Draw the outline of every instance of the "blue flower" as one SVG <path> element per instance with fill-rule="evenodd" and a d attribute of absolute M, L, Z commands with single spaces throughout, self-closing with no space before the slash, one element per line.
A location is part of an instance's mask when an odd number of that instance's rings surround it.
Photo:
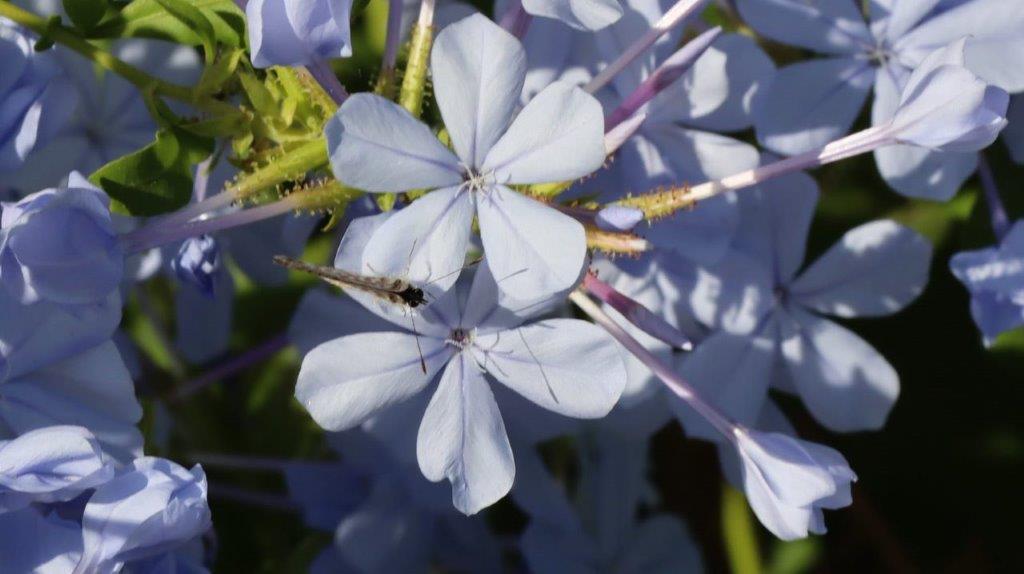
<path fill-rule="evenodd" d="M 618 0 L 522 0 L 522 7 L 528 14 L 557 20 L 577 30 L 593 31 L 600 30 L 617 21 L 623 15 L 623 10 Z"/>
<path fill-rule="evenodd" d="M 413 316 L 389 312 L 364 296 L 352 295 L 376 313 L 411 332 L 380 331 L 351 334 L 318 345 L 304 357 L 295 395 L 322 427 L 336 431 L 356 427 L 378 414 L 420 394 L 444 370 L 420 423 L 416 452 L 423 475 L 435 482 L 447 478 L 452 482 L 455 507 L 469 515 L 499 500 L 511 487 L 515 469 L 505 425 L 485 373 L 544 409 L 575 418 L 603 417 L 617 401 L 626 379 L 619 352 L 605 332 L 586 322 L 563 319 L 546 320 L 523 326 L 524 318 L 498 304 L 498 287 L 484 262 L 470 285 L 469 278 Z M 375 237 L 371 226 L 354 226 L 348 233 Z M 368 357 L 366 361 L 350 362 L 350 356 Z M 345 240 L 338 255 L 345 252 Z"/>
<path fill-rule="evenodd" d="M 561 82 L 550 85 L 516 115 L 525 71 L 525 54 L 518 40 L 479 14 L 446 27 L 438 36 L 431 57 L 436 99 L 456 153 L 446 148 L 428 128 L 392 102 L 370 94 L 357 94 L 347 99 L 325 128 L 334 174 L 346 184 L 372 192 L 395 192 L 421 188 L 438 188 L 395 214 L 373 236 L 361 273 L 397 275 L 404 273 L 417 282 L 435 280 L 440 290 L 451 286 L 463 264 L 474 217 L 479 217 L 482 242 L 490 264 L 505 292 L 524 299 L 548 295 L 569 287 L 578 279 L 586 250 L 584 229 L 577 221 L 505 185 L 556 182 L 583 177 L 604 164 L 603 119 L 598 101 L 580 89 Z"/>
<path fill-rule="evenodd" d="M 18 511 L 5 513 L 0 513 L 0 562 L 6 571 L 24 573 L 33 572 L 58 573 L 62 574 L 72 572 L 81 556 L 82 542 L 81 526 L 74 520 L 63 518 L 56 512 L 35 506 L 30 506 Z"/>
<path fill-rule="evenodd" d="M 957 253 L 950 260 L 950 268 L 971 294 L 971 315 L 982 334 L 986 345 L 991 345 L 999 334 L 1024 324 L 1024 221 L 1017 221 L 997 247 Z"/>
<path fill-rule="evenodd" d="M 739 12 L 754 29 L 769 38 L 825 54 L 826 58 L 798 63 L 782 68 L 757 113 L 755 124 L 759 140 L 773 151 L 790 155 L 818 148 L 848 132 L 872 89 L 875 93 L 871 123 L 880 126 L 893 117 L 912 71 L 937 49 L 969 35 L 966 50 L 966 66 L 987 82 L 1011 92 L 1024 90 L 1024 4 L 999 0 L 970 0 L 945 10 L 932 12 L 940 0 L 895 0 L 871 3 L 870 21 L 866 23 L 856 3 L 843 0 L 823 0 L 812 4 L 798 0 L 738 0 Z M 949 199 L 975 170 L 977 162 L 975 153 L 943 153 L 899 145 L 877 149 L 875 156 L 881 175 L 893 189 L 907 196 L 942 200 Z"/>
<path fill-rule="evenodd" d="M 94 304 L 104 301 L 120 285 L 124 266 L 124 254 L 109 211 L 109 197 L 74 171 L 66 188 L 50 189 L 35 193 L 14 204 L 5 204 L 0 222 L 0 281 L 5 289 L 25 305 L 43 301 L 68 305 Z"/>
<path fill-rule="evenodd" d="M 828 252 L 801 273 L 806 239 L 818 196 L 818 188 L 807 175 L 793 174 L 740 193 L 741 224 L 733 246 L 734 253 L 715 268 L 700 269 L 688 301 L 696 318 L 717 331 L 700 343 L 684 362 L 680 371 L 713 405 L 737 422 L 748 425 L 757 420 L 770 385 L 798 394 L 818 421 L 836 431 L 878 429 L 884 422 L 900 391 L 897 373 L 874 348 L 847 329 L 821 316 L 830 315 L 846 318 L 883 316 L 894 313 L 910 303 L 926 285 L 931 253 L 929 242 L 913 231 L 889 220 L 869 222 L 848 232 Z M 718 435 L 685 407 L 675 403 L 689 434 L 703 437 Z"/>
<path fill-rule="evenodd" d="M 11 441 L 0 441 L 0 513 L 17 510 L 33 503 L 46 503 L 69 501 L 85 491 L 106 482 L 114 476 L 114 468 L 103 454 L 93 434 L 81 427 L 69 426 L 51 426 L 28 432 Z"/>
<path fill-rule="evenodd" d="M 23 32 L 21 28 L 4 18 L 0 18 L 0 173 L 7 174 L 19 168 L 30 153 L 53 137 L 67 120 L 75 104 L 76 96 L 68 81 L 64 78 L 52 52 L 39 53 L 34 50 L 35 39 Z"/>
<path fill-rule="evenodd" d="M 250 0 L 246 6 L 252 65 L 261 68 L 277 65 L 311 65 L 321 60 L 351 56 L 350 15 L 352 4 L 351 0 Z"/>
<path fill-rule="evenodd" d="M 210 512 L 207 502 L 207 483 L 202 468 L 197 465 L 190 471 L 168 460 L 150 457 L 135 460 L 124 472 L 97 489 L 85 506 L 82 517 L 83 553 L 73 574 L 83 574 L 97 572 L 116 572 L 122 563 L 160 555 L 188 543 L 210 528 Z"/>

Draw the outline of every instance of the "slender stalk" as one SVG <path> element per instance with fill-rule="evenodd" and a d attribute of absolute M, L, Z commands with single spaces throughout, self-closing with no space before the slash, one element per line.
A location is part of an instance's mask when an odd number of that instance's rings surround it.
<path fill-rule="evenodd" d="M 679 0 L 657 21 L 653 27 L 631 45 L 614 61 L 605 68 L 586 85 L 584 89 L 590 93 L 595 93 L 603 87 L 613 78 L 652 46 L 656 41 L 703 5 L 708 0 Z"/>
<path fill-rule="evenodd" d="M 429 66 L 429 60 L 433 37 L 434 0 L 423 0 L 417 24 L 413 30 L 408 61 L 406 67 L 398 103 L 417 118 L 421 115 L 424 96 L 426 88 L 426 79 Z"/>
<path fill-rule="evenodd" d="M 225 191 L 190 204 L 180 210 L 155 220 L 150 229 L 152 229 L 158 225 L 161 227 L 171 227 L 180 225 L 210 212 L 230 206 L 237 199 L 230 193 Z"/>
<path fill-rule="evenodd" d="M 602 308 L 581 291 L 575 291 L 568 296 L 576 306 L 608 332 L 629 352 L 639 360 L 677 396 L 688 404 L 717 430 L 730 441 L 734 441 L 738 427 L 701 398 L 694 388 L 674 371 L 671 367 L 663 363 L 610 317 Z"/>
<path fill-rule="evenodd" d="M 636 327 L 670 346 L 686 350 L 691 350 L 693 346 L 686 335 L 638 302 L 622 293 L 609 284 L 601 280 L 592 272 L 588 271 L 584 276 L 583 285 L 586 290 L 616 310 L 627 320 Z"/>
<path fill-rule="evenodd" d="M 990 165 L 982 152 L 978 153 L 978 172 L 981 185 L 989 211 L 992 229 L 997 239 L 1001 241 L 1010 230 L 1010 220 L 1004 205 Z"/>
<path fill-rule="evenodd" d="M 227 378 L 236 375 L 255 364 L 269 359 L 288 346 L 289 342 L 286 335 L 282 333 L 263 342 L 237 356 L 232 358 L 191 380 L 180 385 L 168 400 L 174 402 L 180 401 L 190 397 L 208 386 Z"/>
<path fill-rule="evenodd" d="M 119 75 L 143 91 L 151 90 L 158 95 L 189 103 L 209 112 L 221 114 L 238 112 L 232 105 L 210 98 L 195 98 L 190 88 L 165 81 L 127 63 L 81 37 L 71 29 L 59 24 L 51 25 L 49 21 L 31 12 L 22 9 L 5 0 L 0 0 L 0 15 L 9 19 L 76 52 L 82 56 L 104 68 Z"/>
<path fill-rule="evenodd" d="M 533 16 L 526 12 L 521 0 L 515 0 L 514 5 L 508 8 L 502 17 L 500 22 L 500 26 L 518 38 L 523 38 L 527 32 L 532 21 Z"/>
<path fill-rule="evenodd" d="M 401 40 L 401 21 L 403 5 L 402 0 L 388 0 L 388 13 L 386 23 L 385 43 L 382 57 L 381 70 L 375 88 L 375 92 L 383 97 L 391 100 L 394 96 L 396 67 L 398 53 Z"/>
<path fill-rule="evenodd" d="M 753 186 L 773 178 L 793 172 L 817 167 L 865 153 L 895 142 L 888 125 L 869 128 L 835 141 L 817 150 L 784 159 L 714 181 L 706 182 L 693 187 L 679 187 L 653 193 L 647 193 L 621 200 L 616 203 L 642 209 L 649 220 L 659 218 L 691 206 L 697 202 L 708 199 L 724 192 L 738 190 Z"/>
<path fill-rule="evenodd" d="M 175 227 L 143 228 L 121 236 L 126 252 L 130 254 L 139 252 L 191 238 L 253 223 L 288 213 L 300 207 L 300 199 L 297 194 L 292 194 L 278 201 L 229 214 L 224 216 L 188 222 Z"/>
<path fill-rule="evenodd" d="M 306 68 L 310 75 L 314 78 L 337 105 L 341 105 L 348 96 L 348 92 L 337 77 L 327 62 L 323 60 L 317 60 L 314 64 Z"/>

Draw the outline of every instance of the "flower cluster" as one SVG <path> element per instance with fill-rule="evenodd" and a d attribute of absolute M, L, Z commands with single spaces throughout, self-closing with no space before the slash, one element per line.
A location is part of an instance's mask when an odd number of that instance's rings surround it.
<path fill-rule="evenodd" d="M 845 320 L 896 315 L 926 290 L 933 245 L 903 217 L 860 221 L 818 257 L 806 257 L 822 191 L 806 171 L 871 152 L 884 182 L 904 196 L 945 202 L 977 171 L 999 246 L 956 254 L 948 265 L 971 294 L 970 311 L 987 344 L 1024 322 L 1024 224 L 1010 222 L 983 152 L 1002 135 L 1015 160 L 1023 158 L 1024 82 L 1024 7 L 1014 0 L 738 0 L 707 12 L 707 0 L 511 0 L 497 3 L 495 19 L 459 3 L 388 1 L 379 74 L 368 91 L 348 93 L 368 61 L 350 24 L 365 7 L 347 0 L 64 2 L 67 13 L 38 13 L 0 1 L 0 415 L 0 567 L 10 572 L 206 572 L 216 558 L 204 470 L 146 454 L 154 451 L 229 472 L 271 471 L 285 477 L 288 499 L 215 483 L 213 494 L 300 511 L 311 528 L 334 532 L 334 540 L 311 564 L 314 572 L 502 571 L 504 542 L 478 514 L 508 496 L 528 520 L 514 538 L 521 562 L 532 573 L 702 571 L 703 558 L 684 521 L 664 509 L 649 481 L 648 443 L 667 424 L 718 448 L 722 472 L 768 531 L 786 541 L 826 532 L 824 511 L 848 507 L 857 476 L 838 450 L 802 439 L 775 403 L 778 394 L 795 395 L 815 422 L 832 432 L 881 430 L 901 393 L 897 369 Z M 184 403 L 291 345 L 299 350 L 297 376 L 285 384 L 338 460 L 299 460 L 211 452 L 201 409 Z M 822 55 L 777 68 L 771 56 L 781 43 Z M 570 473 L 556 473 L 541 452 L 557 438 Z M 758 39 L 709 24 L 709 13 L 759 34 Z M 311 286 L 316 278 L 342 290 L 344 297 Z M 870 121 L 853 131 L 872 92 Z M 260 302 L 256 314 L 237 311 L 245 300 Z M 294 307 L 286 333 L 279 311 Z M 275 391 L 251 389 L 253 404 Z"/>

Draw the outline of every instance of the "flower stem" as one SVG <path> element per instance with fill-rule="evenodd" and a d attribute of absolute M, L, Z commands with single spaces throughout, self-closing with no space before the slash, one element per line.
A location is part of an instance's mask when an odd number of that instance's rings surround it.
<path fill-rule="evenodd" d="M 789 173 L 817 167 L 872 151 L 885 145 L 895 143 L 889 124 L 870 128 L 834 141 L 817 150 L 784 159 L 718 180 L 706 182 L 692 187 L 673 187 L 662 191 L 637 195 L 616 203 L 643 210 L 648 219 L 660 218 L 727 191 L 740 190 Z"/>
<path fill-rule="evenodd" d="M 204 466 L 215 467 L 230 470 L 263 471 L 280 471 L 289 465 L 291 461 L 287 459 L 228 454 L 200 452 L 195 452 L 187 454 L 187 459 Z"/>
<path fill-rule="evenodd" d="M 229 214 L 219 217 L 187 222 L 177 226 L 169 226 L 165 225 L 142 228 L 122 236 L 126 252 L 130 254 L 173 243 L 194 237 L 245 225 L 282 215 L 300 208 L 298 194 L 292 194 L 278 201 Z"/>
<path fill-rule="evenodd" d="M 989 209 L 991 225 L 996 238 L 1001 241 L 1010 230 L 1010 220 L 1002 200 L 990 165 L 982 152 L 978 153 L 978 170 L 981 186 Z"/>
<path fill-rule="evenodd" d="M 336 104 L 340 106 L 348 96 L 348 92 L 337 77 L 327 61 L 322 60 L 318 60 L 312 65 L 307 67 L 307 70 L 310 74 L 320 85 Z"/>
<path fill-rule="evenodd" d="M 237 356 L 230 359 L 195 378 L 179 386 L 168 399 L 172 402 L 180 401 L 190 397 L 201 390 L 217 382 L 241 372 L 255 364 L 269 359 L 288 346 L 289 342 L 286 335 L 282 333 L 265 341 Z"/>
<path fill-rule="evenodd" d="M 434 0 L 424 0 L 421 6 L 419 21 L 413 30 L 409 54 L 399 98 L 399 104 L 415 117 L 420 117 L 426 86 L 426 80 L 433 37 L 433 29 L 432 25 L 434 8 Z"/>
<path fill-rule="evenodd" d="M 591 270 L 584 275 L 583 285 L 586 290 L 616 310 L 627 320 L 636 327 L 672 347 L 687 350 L 692 350 L 692 343 L 686 335 L 638 302 L 615 289 L 609 284 L 599 279 Z"/>
<path fill-rule="evenodd" d="M 520 0 L 515 0 L 514 5 L 507 9 L 500 21 L 500 26 L 507 31 L 518 38 L 522 39 L 527 32 L 532 21 L 533 16 L 526 12 Z"/>
<path fill-rule="evenodd" d="M 639 360 L 676 395 L 703 417 L 729 441 L 734 441 L 738 427 L 704 400 L 689 383 L 684 380 L 669 366 L 663 363 L 610 317 L 604 310 L 585 294 L 578 290 L 571 293 L 569 297 L 576 306 L 608 332 L 629 352 Z"/>
<path fill-rule="evenodd" d="M 236 109 L 229 104 L 210 98 L 196 98 L 190 88 L 162 80 L 117 58 L 110 53 L 89 42 L 70 29 L 60 24 L 53 24 L 48 20 L 16 6 L 5 0 L 0 0 L 0 16 L 5 17 L 33 31 L 43 37 L 48 38 L 67 47 L 100 66 L 119 75 L 143 91 L 151 90 L 157 94 L 188 103 L 215 114 L 237 113 Z"/>
<path fill-rule="evenodd" d="M 401 21 L 403 4 L 401 0 L 388 0 L 388 14 L 386 22 L 386 34 L 380 74 L 376 83 L 375 92 L 379 95 L 388 99 L 394 99 L 396 62 L 401 40 Z"/>
<path fill-rule="evenodd" d="M 605 68 L 583 88 L 591 94 L 595 93 L 605 86 L 608 82 L 650 48 L 656 41 L 703 5 L 708 0 L 679 0 L 655 23 L 653 27 L 631 45 L 614 61 Z"/>

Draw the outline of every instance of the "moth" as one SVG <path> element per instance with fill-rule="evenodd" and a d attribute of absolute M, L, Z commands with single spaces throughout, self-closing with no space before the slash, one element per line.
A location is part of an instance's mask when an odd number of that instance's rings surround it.
<path fill-rule="evenodd" d="M 427 303 L 424 291 L 404 279 L 390 277 L 363 275 L 353 273 L 332 267 L 317 265 L 279 255 L 272 258 L 275 263 L 289 269 L 293 269 L 314 275 L 328 283 L 343 288 L 349 288 L 366 292 L 396 305 L 414 309 Z"/>

